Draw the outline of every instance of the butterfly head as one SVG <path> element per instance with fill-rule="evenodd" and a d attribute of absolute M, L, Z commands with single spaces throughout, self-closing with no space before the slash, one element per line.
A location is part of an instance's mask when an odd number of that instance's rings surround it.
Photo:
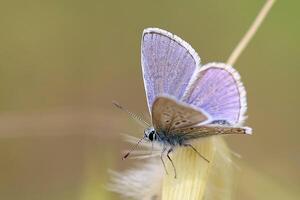
<path fill-rule="evenodd" d="M 145 138 L 150 139 L 148 140 L 153 141 L 157 140 L 157 133 L 153 127 L 149 127 L 147 128 L 146 128 L 144 132 L 145 136 Z"/>

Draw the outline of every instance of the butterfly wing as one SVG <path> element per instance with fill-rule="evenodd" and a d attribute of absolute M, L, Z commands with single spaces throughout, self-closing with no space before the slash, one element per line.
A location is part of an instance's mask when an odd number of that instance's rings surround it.
<path fill-rule="evenodd" d="M 142 38 L 141 55 L 142 53 L 142 66 L 144 82 L 146 93 L 149 110 L 151 112 L 153 103 L 157 96 L 164 95 L 171 96 L 179 100 L 183 95 L 194 72 L 200 62 L 200 58 L 191 46 L 187 43 L 175 35 L 166 31 L 156 28 L 149 28 L 144 30 Z"/>
<path fill-rule="evenodd" d="M 202 109 L 209 113 L 212 118 L 216 121 L 221 122 L 225 120 L 227 124 L 234 125 L 242 123 L 245 117 L 244 116 L 247 107 L 246 100 L 246 93 L 240 78 L 239 74 L 231 66 L 221 63 L 210 63 L 203 66 L 191 82 L 182 100 L 186 103 Z"/>
<path fill-rule="evenodd" d="M 185 105 L 171 98 L 167 97 L 160 96 L 156 98 L 153 104 L 152 111 L 152 122 L 155 129 L 163 131 L 166 133 L 173 132 L 177 129 L 182 129 L 186 127 L 194 126 L 199 124 L 208 123 L 210 119 L 209 115 L 199 109 L 196 109 L 187 105 Z"/>
<path fill-rule="evenodd" d="M 209 125 L 205 125 L 203 126 L 199 126 L 195 127 L 191 126 L 192 127 L 187 127 L 179 129 L 177 129 L 175 134 L 179 135 L 182 139 L 182 141 L 184 141 L 201 138 L 201 137 L 205 137 L 217 135 L 237 134 L 252 134 L 252 129 L 248 127 L 239 127 L 219 126 Z"/>

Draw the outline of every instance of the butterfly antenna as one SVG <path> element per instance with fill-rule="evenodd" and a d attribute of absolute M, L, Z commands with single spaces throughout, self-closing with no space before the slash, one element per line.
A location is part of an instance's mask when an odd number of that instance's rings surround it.
<path fill-rule="evenodd" d="M 122 159 L 124 160 L 129 156 L 132 151 L 136 150 L 136 149 L 142 140 L 145 139 L 145 136 L 139 140 L 135 145 L 135 146 L 132 147 L 130 151 L 127 151 L 129 152 L 125 154 Z"/>
<path fill-rule="evenodd" d="M 122 110 L 128 114 L 130 114 L 128 115 L 140 124 L 142 124 L 142 126 L 146 126 L 145 125 L 148 127 L 151 125 L 139 116 L 134 113 L 133 113 L 119 104 L 118 102 L 114 101 L 112 102 L 113 104 L 114 105 L 121 110 Z"/>

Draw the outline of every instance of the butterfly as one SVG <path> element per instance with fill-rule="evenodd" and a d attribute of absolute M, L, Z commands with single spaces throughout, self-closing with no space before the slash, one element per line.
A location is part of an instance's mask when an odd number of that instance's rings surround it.
<path fill-rule="evenodd" d="M 144 83 L 149 111 L 152 121 L 151 125 L 127 110 L 129 114 L 143 122 L 147 126 L 144 132 L 144 136 L 139 142 L 145 139 L 152 142 L 157 142 L 163 145 L 163 149 L 161 155 L 166 152 L 168 158 L 172 164 L 176 175 L 176 171 L 173 163 L 169 155 L 176 146 L 190 147 L 204 159 L 209 162 L 206 158 L 199 153 L 191 144 L 192 140 L 218 135 L 237 134 L 252 134 L 252 128 L 242 126 L 245 119 L 245 113 L 247 109 L 246 97 L 246 93 L 239 74 L 232 66 L 222 63 L 210 63 L 200 66 L 200 58 L 194 49 L 186 42 L 177 36 L 167 31 L 157 28 L 148 28 L 143 31 L 141 49 L 141 60 Z M 120 105 L 115 103 L 116 106 L 123 109 Z M 123 157 L 125 158 L 130 154 L 128 153 Z M 164 166 L 164 162 L 161 156 Z"/>

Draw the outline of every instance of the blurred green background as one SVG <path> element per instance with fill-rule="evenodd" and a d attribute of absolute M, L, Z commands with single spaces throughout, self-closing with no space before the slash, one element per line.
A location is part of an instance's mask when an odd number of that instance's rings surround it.
<path fill-rule="evenodd" d="M 147 27 L 158 27 L 171 31 L 188 41 L 196 50 L 202 59 L 202 63 L 226 60 L 265 2 L 261 0 L 247 1 L 228 0 L 194 1 L 155 0 L 149 1 L 58 0 L 50 1 L 0 1 L 0 176 L 0 200 L 82 200 L 119 199 L 119 197 L 105 190 L 105 185 L 109 179 L 108 169 L 126 169 L 131 162 L 121 161 L 121 151 L 128 147 L 120 136 L 123 132 L 138 136 L 143 135 L 137 125 L 111 105 L 111 100 L 117 100 L 134 112 L 147 114 L 147 110 L 140 65 L 140 40 L 143 29 Z M 249 107 L 247 124 L 255 129 L 252 137 L 227 137 L 226 139 L 233 150 L 241 154 L 239 177 L 237 184 L 237 199 L 300 199 L 300 153 L 299 115 L 300 111 L 299 76 L 300 51 L 299 1 L 279 0 L 246 50 L 235 65 L 241 75 L 247 90 Z"/>

